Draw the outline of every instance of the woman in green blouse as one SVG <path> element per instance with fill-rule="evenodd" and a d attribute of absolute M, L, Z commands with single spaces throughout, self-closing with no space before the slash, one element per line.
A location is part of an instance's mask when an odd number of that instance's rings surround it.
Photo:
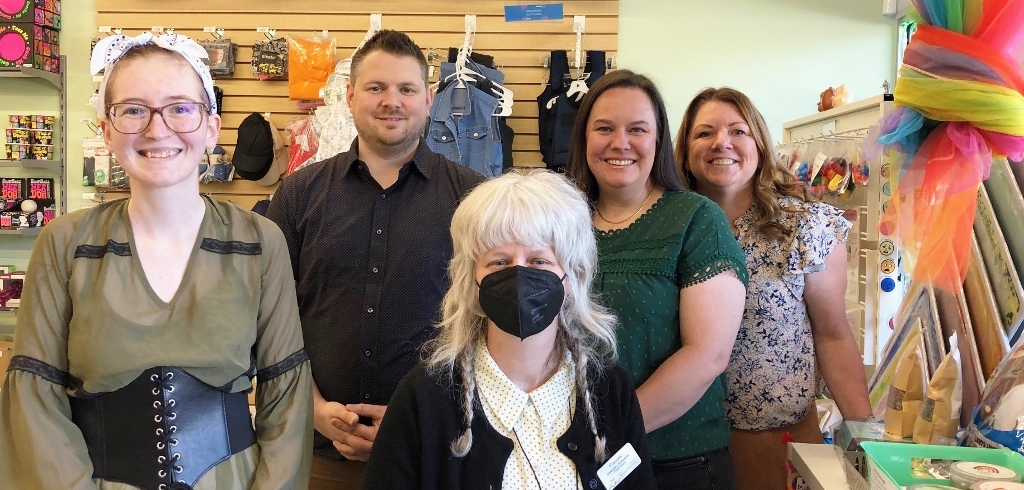
<path fill-rule="evenodd" d="M 567 170 L 594 204 L 592 222 L 598 234 L 599 268 L 594 287 L 619 317 L 621 326 L 617 334 L 620 362 L 633 378 L 642 410 L 659 489 L 733 489 L 734 472 L 727 448 L 730 432 L 724 407 L 725 387 L 723 377 L 742 316 L 747 275 L 743 253 L 732 234 L 722 210 L 710 200 L 684 189 L 676 172 L 665 106 L 657 89 L 649 79 L 624 69 L 602 76 L 587 93 L 577 116 Z"/>

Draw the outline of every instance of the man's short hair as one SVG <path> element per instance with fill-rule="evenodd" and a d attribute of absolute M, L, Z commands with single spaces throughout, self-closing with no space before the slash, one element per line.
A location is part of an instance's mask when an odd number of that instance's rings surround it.
<path fill-rule="evenodd" d="M 375 34 L 352 56 L 350 74 L 350 78 L 353 82 L 357 79 L 359 67 L 366 56 L 376 51 L 382 51 L 397 57 L 412 57 L 420 64 L 424 86 L 428 86 L 428 63 L 420 47 L 404 32 L 386 29 L 382 29 Z"/>

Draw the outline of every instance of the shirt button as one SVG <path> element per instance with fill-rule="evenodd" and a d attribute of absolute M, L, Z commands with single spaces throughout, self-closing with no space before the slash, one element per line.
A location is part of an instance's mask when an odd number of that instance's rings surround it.
<path fill-rule="evenodd" d="M 377 229 L 375 233 L 378 235 L 381 235 L 382 233 L 382 229 Z"/>
<path fill-rule="evenodd" d="M 367 400 L 369 400 L 371 396 L 369 393 L 365 393 L 364 395 L 364 399 Z M 594 482 L 596 482 L 596 480 L 591 481 Z M 595 488 L 597 487 L 593 487 L 591 488 Z"/>
<path fill-rule="evenodd" d="M 573 442 L 569 442 L 567 445 L 568 450 L 571 451 L 576 451 L 578 448 L 577 444 Z"/>
<path fill-rule="evenodd" d="M 479 136 L 479 133 L 475 132 L 474 131 L 473 136 L 474 138 Z"/>
<path fill-rule="evenodd" d="M 447 140 L 447 136 L 442 136 L 441 139 L 442 141 L 446 141 Z"/>
<path fill-rule="evenodd" d="M 371 352 L 370 350 L 366 350 L 364 353 L 364 354 L 366 357 L 370 357 L 371 356 Z"/>
<path fill-rule="evenodd" d="M 592 489 L 597 489 L 598 487 L 598 483 L 597 479 L 591 479 L 589 483 L 589 487 Z"/>
<path fill-rule="evenodd" d="M 380 198 L 383 200 L 387 198 L 386 194 L 381 194 Z"/>
<path fill-rule="evenodd" d="M 374 309 L 372 307 L 367 309 L 367 312 L 372 314 L 374 311 Z"/>
<path fill-rule="evenodd" d="M 376 274 L 377 273 L 379 272 L 378 268 L 374 267 L 372 268 L 372 272 Z"/>

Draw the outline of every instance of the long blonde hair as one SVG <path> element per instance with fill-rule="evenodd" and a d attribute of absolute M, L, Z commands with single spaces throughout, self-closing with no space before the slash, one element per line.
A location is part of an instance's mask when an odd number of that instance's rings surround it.
<path fill-rule="evenodd" d="M 428 369 L 453 381 L 456 370 L 460 373 L 465 430 L 451 445 L 451 452 L 458 457 L 466 456 L 472 445 L 472 419 L 476 394 L 474 360 L 486 334 L 486 316 L 480 306 L 475 271 L 477 259 L 488 250 L 511 243 L 552 248 L 558 262 L 566 274 L 566 297 L 559 314 L 556 348 L 571 354 L 576 364 L 575 386 L 582 399 L 590 427 L 595 437 L 595 457 L 599 462 L 605 459 L 605 438 L 597 431 L 597 419 L 587 373 L 602 375 L 604 363 L 614 361 L 616 357 L 614 330 L 616 325 L 615 315 L 595 301 L 591 289 L 597 262 L 597 248 L 586 197 L 575 186 L 563 177 L 546 170 L 525 172 L 513 172 L 479 185 L 463 201 L 454 213 L 451 226 L 454 254 L 449 267 L 452 284 L 442 303 L 441 334 L 425 346 Z"/>

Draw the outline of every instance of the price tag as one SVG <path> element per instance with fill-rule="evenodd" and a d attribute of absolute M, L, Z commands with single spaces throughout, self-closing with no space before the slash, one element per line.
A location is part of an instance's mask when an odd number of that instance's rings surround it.
<path fill-rule="evenodd" d="M 203 28 L 203 32 L 206 33 L 215 33 L 217 29 L 216 28 L 215 26 L 207 26 Z"/>
<path fill-rule="evenodd" d="M 98 28 L 98 32 L 103 33 L 110 33 L 113 31 L 112 30 L 111 26 L 99 26 Z"/>
<path fill-rule="evenodd" d="M 160 33 L 164 32 L 164 27 L 162 26 L 154 25 L 156 26 L 152 26 L 151 31 L 155 33 Z"/>
<path fill-rule="evenodd" d="M 270 29 L 268 26 L 259 26 L 256 28 L 256 32 L 261 33 L 269 33 Z"/>
<path fill-rule="evenodd" d="M 828 160 L 828 156 L 824 154 L 819 152 L 815 157 L 812 167 L 811 172 L 809 179 L 809 182 L 812 182 L 819 171 L 824 164 Z"/>
<path fill-rule="evenodd" d="M 328 35 L 328 30 L 322 30 L 321 33 L 322 37 L 326 38 Z"/>

